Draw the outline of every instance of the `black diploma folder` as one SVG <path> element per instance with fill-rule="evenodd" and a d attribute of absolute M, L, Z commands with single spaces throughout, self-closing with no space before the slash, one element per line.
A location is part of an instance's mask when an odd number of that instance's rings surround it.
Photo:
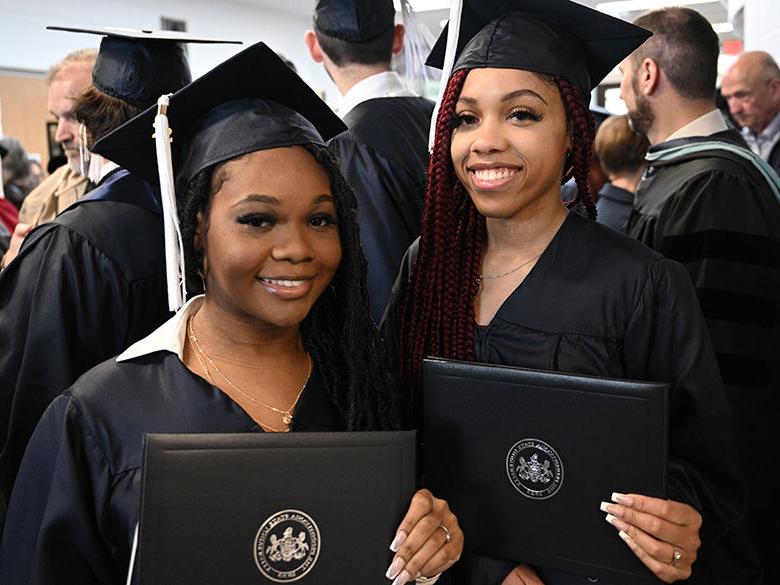
<path fill-rule="evenodd" d="M 446 499 L 457 516 L 466 538 L 466 551 L 601 579 L 623 585 L 659 582 L 619 537 L 616 529 L 605 521 L 599 502 L 608 501 L 613 492 L 638 493 L 656 497 L 666 496 L 668 425 L 668 385 L 593 377 L 429 358 L 423 365 L 424 411 L 423 461 L 426 485 L 439 497 Z"/>
<path fill-rule="evenodd" d="M 382 583 L 393 554 L 388 548 L 415 492 L 415 435 L 412 431 L 357 433 L 278 433 L 147 435 L 146 441 L 139 543 L 135 577 L 142 585 L 186 583 L 190 585 L 286 583 L 307 584 L 353 583 Z"/>

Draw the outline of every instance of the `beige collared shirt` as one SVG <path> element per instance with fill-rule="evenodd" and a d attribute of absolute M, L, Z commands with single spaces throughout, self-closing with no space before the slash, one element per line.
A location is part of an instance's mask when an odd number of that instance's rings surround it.
<path fill-rule="evenodd" d="M 698 136 L 709 136 L 718 132 L 724 131 L 729 129 L 718 109 L 713 109 L 712 111 L 694 120 L 676 131 L 667 138 L 664 142 L 682 138 L 686 138 Z"/>
<path fill-rule="evenodd" d="M 22 204 L 19 214 L 19 222 L 35 227 L 41 224 L 49 222 L 85 194 L 87 187 L 87 178 L 75 172 L 66 164 L 59 168 L 48 177 L 36 188 L 27 195 Z"/>

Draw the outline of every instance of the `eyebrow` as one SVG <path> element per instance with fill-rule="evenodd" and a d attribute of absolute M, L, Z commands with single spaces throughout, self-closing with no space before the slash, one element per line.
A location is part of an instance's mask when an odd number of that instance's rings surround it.
<path fill-rule="evenodd" d="M 321 194 L 315 198 L 315 199 L 312 203 L 312 207 L 324 202 L 329 203 L 335 203 L 334 197 L 329 194 Z"/>
<path fill-rule="evenodd" d="M 237 202 L 233 206 L 233 207 L 241 205 L 248 202 L 258 202 L 276 206 L 280 204 L 279 200 L 275 197 L 270 195 L 255 194 L 251 194 Z M 312 207 L 324 202 L 334 203 L 334 199 L 332 195 L 328 194 L 321 194 L 316 197 L 312 203 Z"/>
<path fill-rule="evenodd" d="M 271 205 L 279 205 L 279 201 L 276 197 L 268 195 L 255 194 L 251 194 L 235 203 L 233 207 L 241 205 L 248 202 L 256 202 L 265 203 Z"/>
<path fill-rule="evenodd" d="M 546 100 L 538 93 L 530 89 L 521 89 L 508 93 L 501 97 L 501 101 L 504 102 L 521 97 L 534 97 L 540 100 L 544 103 L 547 104 Z M 474 105 L 478 103 L 477 99 L 466 96 L 460 96 L 457 102 L 464 102 L 470 105 Z"/>

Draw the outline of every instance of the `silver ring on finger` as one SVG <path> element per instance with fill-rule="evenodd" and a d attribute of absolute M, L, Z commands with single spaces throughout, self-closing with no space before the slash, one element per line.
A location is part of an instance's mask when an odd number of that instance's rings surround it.
<path fill-rule="evenodd" d="M 452 536 L 449 530 L 444 524 L 439 524 L 438 528 L 443 530 L 445 534 L 445 544 L 449 543 L 451 540 Z"/>
<path fill-rule="evenodd" d="M 682 558 L 682 552 L 679 548 L 674 548 L 673 555 L 672 559 L 670 563 L 671 566 L 675 566 L 678 561 Z"/>

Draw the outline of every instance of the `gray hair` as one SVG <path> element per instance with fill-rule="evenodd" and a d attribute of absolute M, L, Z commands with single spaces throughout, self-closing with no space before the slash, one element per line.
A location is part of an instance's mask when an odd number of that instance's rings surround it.
<path fill-rule="evenodd" d="M 47 85 L 50 85 L 53 79 L 65 68 L 72 65 L 81 64 L 93 68 L 99 50 L 92 48 L 86 49 L 80 49 L 72 52 L 51 67 L 48 72 L 46 78 Z"/>

